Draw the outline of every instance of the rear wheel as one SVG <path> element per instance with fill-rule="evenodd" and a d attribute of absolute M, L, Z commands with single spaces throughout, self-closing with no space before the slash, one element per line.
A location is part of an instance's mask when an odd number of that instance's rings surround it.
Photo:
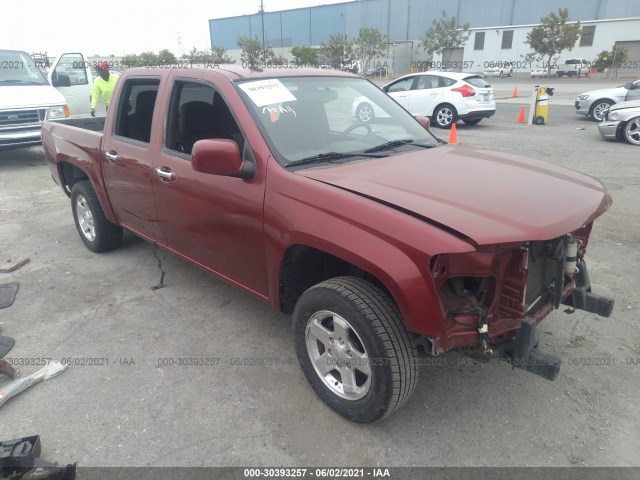
<path fill-rule="evenodd" d="M 594 121 L 601 122 L 604 120 L 606 114 L 613 102 L 606 100 L 598 100 L 591 106 L 590 111 L 590 115 Z"/>
<path fill-rule="evenodd" d="M 362 122 L 366 123 L 371 121 L 375 116 L 373 108 L 370 104 L 366 103 L 362 103 L 357 107 L 356 114 L 356 118 Z"/>
<path fill-rule="evenodd" d="M 463 119 L 463 122 L 466 124 L 471 126 L 476 125 L 483 119 L 481 118 L 477 118 L 473 119 Z"/>
<path fill-rule="evenodd" d="M 122 241 L 123 231 L 121 227 L 112 223 L 106 218 L 93 187 L 89 181 L 81 181 L 73 185 L 71 193 L 72 212 L 77 229 L 84 244 L 91 250 L 98 253 L 108 251 L 116 248 L 120 246 Z"/>
<path fill-rule="evenodd" d="M 448 104 L 445 104 L 438 106 L 434 113 L 433 117 L 433 121 L 438 127 L 446 129 L 450 128 L 452 124 L 457 122 L 458 116 L 456 109 L 452 105 Z"/>
<path fill-rule="evenodd" d="M 418 373 L 414 341 L 403 325 L 399 310 L 390 297 L 375 285 L 356 277 L 338 277 L 321 283 L 307 290 L 297 302 L 293 316 L 293 336 L 296 353 L 303 372 L 317 395 L 332 409 L 349 420 L 362 423 L 374 422 L 383 418 L 403 405 L 415 389 Z"/>
<path fill-rule="evenodd" d="M 623 132 L 624 137 L 627 142 L 633 145 L 640 146 L 640 115 L 631 119 L 626 123 L 624 127 Z"/>

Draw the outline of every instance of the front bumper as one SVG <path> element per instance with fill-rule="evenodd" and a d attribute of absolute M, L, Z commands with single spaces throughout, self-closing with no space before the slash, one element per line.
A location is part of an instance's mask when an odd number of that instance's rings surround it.
<path fill-rule="evenodd" d="M 604 139 L 609 140 L 617 140 L 617 134 L 621 121 L 602 121 L 598 126 L 599 132 Z"/>
<path fill-rule="evenodd" d="M 589 115 L 590 108 L 592 102 L 591 102 L 587 100 L 576 100 L 574 105 L 576 109 L 576 113 L 579 114 L 587 116 Z"/>
<path fill-rule="evenodd" d="M 39 125 L 37 128 L 33 127 L 21 129 L 4 130 L 0 130 L 0 148 L 12 148 L 27 147 L 41 144 L 41 129 Z"/>

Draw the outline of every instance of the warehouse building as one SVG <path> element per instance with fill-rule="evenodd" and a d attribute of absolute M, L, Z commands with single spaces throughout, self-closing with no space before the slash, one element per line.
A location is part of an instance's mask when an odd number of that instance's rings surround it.
<path fill-rule="evenodd" d="M 239 36 L 255 37 L 262 41 L 264 24 L 264 36 L 267 44 L 285 58 L 291 58 L 290 48 L 301 45 L 316 46 L 329 41 L 329 35 L 339 33 L 354 39 L 362 27 L 378 28 L 390 41 L 386 56 L 376 61 L 387 65 L 393 73 L 400 74 L 417 69 L 423 70 L 424 62 L 431 61 L 436 68 L 442 66 L 442 58 L 435 56 L 431 58 L 418 46 L 421 38 L 434 19 L 440 19 L 444 11 L 447 17 L 456 16 L 460 24 L 470 23 L 471 35 L 464 47 L 453 52 L 447 59 L 454 62 L 458 70 L 482 71 L 488 64 L 508 61 L 515 62 L 516 72 L 528 72 L 532 65 L 523 58 L 532 50 L 524 43 L 527 33 L 544 17 L 561 6 L 568 8 L 571 21 L 579 21 L 587 29 L 572 51 L 566 52 L 558 59 L 559 64 L 568 58 L 584 58 L 592 62 L 602 50 L 611 50 L 616 43 L 628 51 L 628 60 L 619 71 L 619 75 L 638 75 L 640 71 L 640 0 L 564 0 L 560 6 L 556 0 L 487 0 L 480 2 L 473 0 L 362 0 L 335 4 L 209 20 L 211 44 L 226 48 L 230 56 L 239 60 L 241 54 L 236 42 Z"/>

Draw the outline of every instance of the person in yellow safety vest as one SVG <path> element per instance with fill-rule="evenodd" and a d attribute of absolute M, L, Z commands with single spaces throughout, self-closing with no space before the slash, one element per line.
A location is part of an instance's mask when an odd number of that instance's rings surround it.
<path fill-rule="evenodd" d="M 116 83 L 119 77 L 116 75 L 109 72 L 109 67 L 108 62 L 98 62 L 96 68 L 99 76 L 94 80 L 93 85 L 91 99 L 91 116 L 95 117 L 95 109 L 99 98 L 101 97 L 106 107 L 108 108 Z"/>

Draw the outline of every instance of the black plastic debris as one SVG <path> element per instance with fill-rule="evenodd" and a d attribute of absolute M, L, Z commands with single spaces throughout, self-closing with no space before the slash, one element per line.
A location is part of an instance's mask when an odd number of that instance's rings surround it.
<path fill-rule="evenodd" d="M 15 282 L 10 282 L 12 283 L 0 284 L 0 309 L 9 307 L 13 304 L 19 287 L 19 283 Z"/>
<path fill-rule="evenodd" d="M 76 476 L 76 464 L 69 464 L 65 466 L 60 466 L 56 463 L 50 463 L 39 458 L 41 453 L 41 445 L 39 435 L 0 442 L 0 478 L 4 479 L 19 480 L 75 480 Z"/>

